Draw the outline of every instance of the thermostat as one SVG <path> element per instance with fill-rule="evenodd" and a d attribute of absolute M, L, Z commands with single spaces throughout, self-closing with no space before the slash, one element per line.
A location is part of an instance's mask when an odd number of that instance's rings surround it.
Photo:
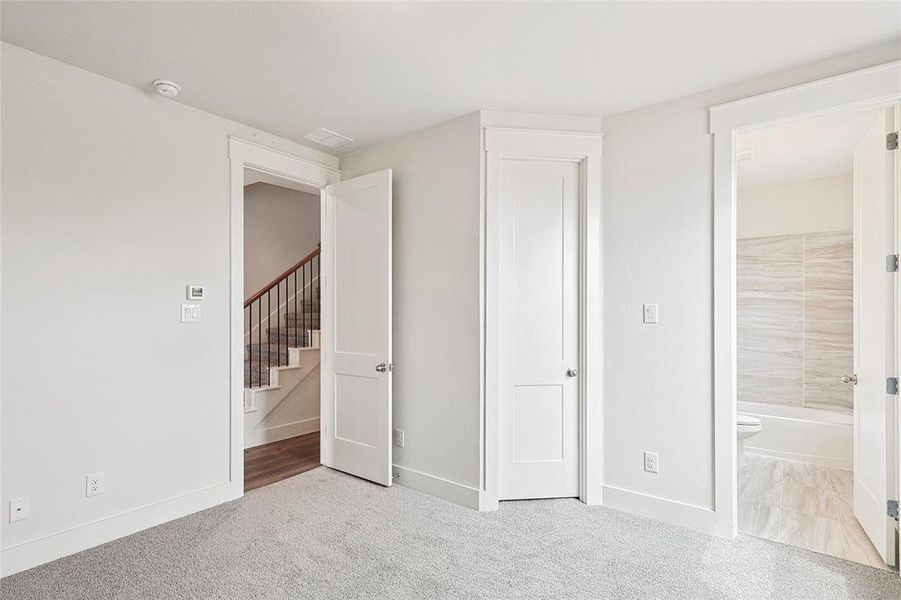
<path fill-rule="evenodd" d="M 202 300 L 204 296 L 204 289 L 202 285 L 190 284 L 187 286 L 186 297 L 188 300 L 195 301 Z"/>

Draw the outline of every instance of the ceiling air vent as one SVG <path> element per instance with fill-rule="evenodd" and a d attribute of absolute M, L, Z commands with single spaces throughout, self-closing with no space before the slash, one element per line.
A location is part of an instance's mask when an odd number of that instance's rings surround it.
<path fill-rule="evenodd" d="M 330 148 L 334 148 L 353 141 L 353 139 L 328 129 L 323 128 L 319 128 L 304 135 L 303 138 Z"/>

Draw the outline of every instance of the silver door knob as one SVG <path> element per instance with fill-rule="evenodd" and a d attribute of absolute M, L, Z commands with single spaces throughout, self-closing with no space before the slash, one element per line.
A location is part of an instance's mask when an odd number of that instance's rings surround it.
<path fill-rule="evenodd" d="M 575 377 L 579 374 L 578 373 L 577 369 L 572 368 L 568 369 L 566 373 L 568 377 Z"/>
<path fill-rule="evenodd" d="M 387 372 L 388 368 L 386 363 L 379 363 L 375 368 L 376 371 L 382 373 Z"/>
<path fill-rule="evenodd" d="M 845 375 L 841 377 L 841 381 L 846 384 L 852 384 L 856 385 L 857 383 L 857 378 L 856 374 L 851 374 L 853 375 Z"/>

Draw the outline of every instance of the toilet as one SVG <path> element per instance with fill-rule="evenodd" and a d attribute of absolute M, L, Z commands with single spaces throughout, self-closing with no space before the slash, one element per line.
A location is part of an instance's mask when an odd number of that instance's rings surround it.
<path fill-rule="evenodd" d="M 744 441 L 748 438 L 762 431 L 762 423 L 759 418 L 743 413 L 738 413 L 737 418 L 737 462 L 739 467 L 744 466 L 746 461 L 744 450 Z"/>

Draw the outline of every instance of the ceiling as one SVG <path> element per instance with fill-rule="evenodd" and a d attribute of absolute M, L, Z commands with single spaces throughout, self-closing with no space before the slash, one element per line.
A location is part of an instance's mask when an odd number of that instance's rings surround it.
<path fill-rule="evenodd" d="M 183 86 L 178 101 L 323 150 L 300 136 L 318 127 L 329 128 L 356 140 L 331 152 L 341 154 L 480 109 L 600 115 L 617 113 L 901 38 L 901 2 L 740 2 L 463 3 L 223 2 L 3 2 L 2 40 L 141 88 L 157 77 L 174 80 Z"/>
<path fill-rule="evenodd" d="M 781 183 L 850 174 L 853 168 L 853 154 L 855 147 L 881 114 L 880 108 L 806 119 L 738 135 L 736 146 L 737 152 L 753 151 L 754 159 L 738 160 L 738 186 L 743 187 Z"/>

